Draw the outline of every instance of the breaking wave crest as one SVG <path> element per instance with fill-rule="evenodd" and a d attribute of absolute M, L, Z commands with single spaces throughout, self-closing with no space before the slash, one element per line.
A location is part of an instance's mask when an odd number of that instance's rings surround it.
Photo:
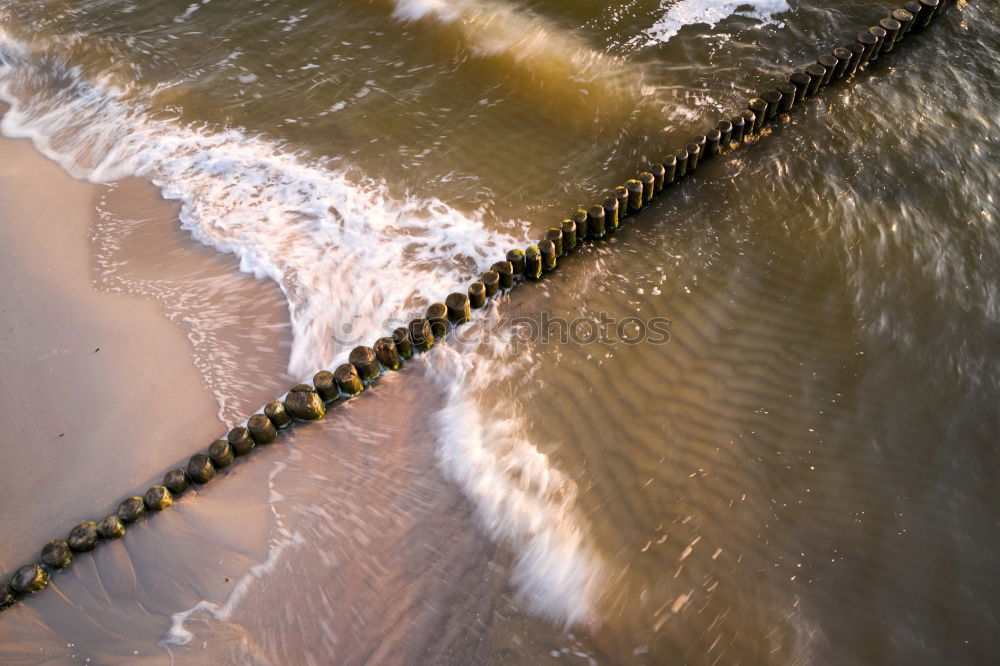
<path fill-rule="evenodd" d="M 579 97 L 594 101 L 586 105 L 589 114 L 597 113 L 626 118 L 641 98 L 653 92 L 642 76 L 642 69 L 632 66 L 624 59 L 598 50 L 576 33 L 525 7 L 489 0 L 394 0 L 393 16 L 398 20 L 408 22 L 424 21 L 433 22 L 451 32 L 471 55 L 484 59 L 496 59 L 503 63 L 507 85 L 515 86 L 523 93 L 538 95 L 540 104 L 555 99 L 562 118 L 568 114 L 568 105 L 562 96 Z M 518 76 L 507 76 L 511 71 L 520 72 L 527 81 Z"/>
<path fill-rule="evenodd" d="M 597 605 L 606 580 L 604 564 L 592 544 L 587 527 L 576 508 L 577 485 L 560 471 L 530 440 L 525 427 L 512 408 L 505 409 L 495 390 L 499 382 L 515 374 L 530 377 L 530 357 L 515 354 L 509 342 L 498 337 L 471 352 L 458 340 L 427 357 L 429 375 L 444 393 L 444 406 L 434 415 L 438 454 L 446 476 L 459 485 L 476 507 L 477 516 L 484 529 L 496 540 L 513 548 L 516 555 L 511 579 L 520 601 L 529 611 L 569 626 L 599 622 Z M 488 326 L 500 309 L 492 306 L 487 319 L 472 326 Z"/>
<path fill-rule="evenodd" d="M 437 199 L 408 196 L 398 201 L 389 196 L 384 182 L 331 169 L 279 143 L 234 128 L 220 129 L 186 126 L 173 119 L 158 119 L 143 107 L 142 100 L 155 92 L 116 87 L 112 82 L 86 80 L 79 71 L 0 32 L 0 98 L 10 106 L 1 126 L 7 137 L 27 138 L 75 177 L 103 183 L 135 174 L 157 184 L 165 198 L 180 202 L 180 223 L 198 242 L 238 257 L 241 271 L 276 281 L 287 299 L 293 335 L 289 373 L 302 378 L 343 356 L 350 347 L 386 332 L 386 323 L 422 302 L 436 298 L 486 268 L 512 239 L 485 229 L 478 216 L 467 216 Z"/>
<path fill-rule="evenodd" d="M 480 220 L 464 215 L 435 198 L 390 199 L 383 183 L 330 168 L 276 142 L 234 128 L 222 129 L 182 125 L 174 118 L 155 117 L 142 103 L 153 92 L 85 78 L 81 72 L 0 32 L 0 98 L 10 106 L 1 126 L 6 136 L 26 138 L 75 177 L 103 183 L 137 175 L 157 185 L 165 198 L 180 202 L 180 224 L 199 242 L 238 257 L 241 271 L 274 280 L 287 298 L 293 334 L 289 372 L 302 378 L 346 353 L 351 346 L 386 331 L 386 322 L 428 300 L 435 299 L 487 267 L 514 239 L 485 229 Z M 503 341 L 471 351 L 457 339 L 426 358 L 428 373 L 444 393 L 444 407 L 435 415 L 437 448 L 442 468 L 468 495 L 486 532 L 516 552 L 512 581 L 525 608 L 568 626 L 596 622 L 605 570 L 575 505 L 577 489 L 525 435 L 516 414 L 497 415 L 478 401 L 496 380 L 524 367 Z M 249 572 L 222 606 L 207 601 L 176 615 L 164 645 L 181 645 L 192 639 L 184 623 L 202 611 L 224 620 L 254 580 L 267 575 L 286 549 L 296 546 L 302 538 L 285 530 L 278 515 L 278 533 L 267 559 Z M 349 345 L 335 340 L 334 335 L 351 338 Z"/>
<path fill-rule="evenodd" d="M 714 26 L 732 15 L 738 15 L 752 17 L 764 23 L 773 23 L 775 15 L 790 11 L 790 7 L 787 0 L 667 0 L 664 4 L 668 6 L 661 17 L 646 33 L 646 44 L 651 45 L 668 41 L 676 35 L 685 26 L 695 24 Z"/>

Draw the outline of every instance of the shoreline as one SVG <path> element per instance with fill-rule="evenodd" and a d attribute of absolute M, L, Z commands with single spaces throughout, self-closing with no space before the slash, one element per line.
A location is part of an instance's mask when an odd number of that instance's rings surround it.
<path fill-rule="evenodd" d="M 73 178 L 26 140 L 0 136 L 5 158 L 0 170 L 2 293 L 0 308 L 5 320 L 0 400 L 8 421 L 0 452 L 11 463 L 0 468 L 0 530 L 11 536 L 0 547 L 1 576 L 36 558 L 49 539 L 64 538 L 75 524 L 110 514 L 124 497 L 142 492 L 170 469 L 229 429 L 221 416 L 227 409 L 205 367 L 219 349 L 256 363 L 229 374 L 237 398 L 227 411 L 247 416 L 285 387 L 290 335 L 287 308 L 276 285 L 238 272 L 234 259 L 197 243 L 179 226 L 176 203 L 162 199 L 154 185 L 137 178 L 99 185 Z M 88 553 L 52 579 L 46 592 L 5 611 L 0 640 L 2 657 L 14 664 L 32 654 L 45 663 L 62 663 L 73 650 L 98 656 L 97 645 L 110 646 L 101 658 L 110 663 L 169 663 L 171 657 L 158 644 L 168 629 L 170 614 L 200 599 L 227 599 L 233 582 L 266 558 L 274 528 L 267 480 L 287 453 L 276 449 L 258 465 L 233 467 L 230 482 L 190 493 L 163 515 L 129 526 L 134 535 Z M 264 357 L 254 353 L 253 345 L 263 343 L 273 352 Z M 249 298 L 259 306 L 247 315 L 239 309 Z M 205 351 L 205 340 L 220 343 Z M 218 323 L 205 331 L 206 320 Z"/>
<path fill-rule="evenodd" d="M 504 591 L 510 555 L 477 528 L 472 504 L 439 471 L 433 447 L 426 446 L 439 400 L 420 374 L 405 382 L 388 376 L 376 395 L 345 408 L 353 417 L 326 420 L 256 454 L 253 464 L 226 469 L 227 480 L 188 492 L 168 512 L 129 527 L 134 534 L 99 548 L 51 579 L 50 589 L 4 613 L 0 653 L 13 662 L 32 654 L 49 664 L 89 654 L 111 663 L 199 663 L 207 654 L 225 660 L 234 634 L 248 637 L 272 625 L 264 608 L 281 608 L 288 589 L 306 583 L 293 597 L 307 604 L 322 604 L 325 587 L 352 602 L 337 606 L 339 622 L 358 635 L 342 650 L 360 655 L 378 647 L 383 661 L 436 652 L 436 631 L 448 618 L 492 614 L 510 604 Z M 37 152 L 27 140 L 0 138 L 8 157 L 0 171 L 0 200 L 4 205 L 4 310 L 9 322 L 4 352 L 9 370 L 0 384 L 4 405 L 22 405 L 15 436 L 3 440 L 4 454 L 23 461 L 0 472 L 0 500 L 6 508 L 0 526 L 18 539 L 5 542 L 0 561 L 8 572 L 37 555 L 33 551 L 82 520 L 100 518 L 131 490 L 143 489 L 165 470 L 225 431 L 218 404 L 197 365 L 198 350 L 184 317 L 170 315 L 168 289 L 159 292 L 150 285 L 178 280 L 192 289 L 209 283 L 211 292 L 235 289 L 236 300 L 220 297 L 230 332 L 258 326 L 257 335 L 227 337 L 239 350 L 262 342 L 275 352 L 234 382 L 249 411 L 285 390 L 288 334 L 287 312 L 276 286 L 235 271 L 235 260 L 191 240 L 176 221 L 176 205 L 158 198 L 154 186 L 134 178 L 104 186 L 75 180 Z M 452 637 L 451 651 L 479 658 L 497 628 L 488 622 L 469 625 Z M 312 525 L 313 500 L 324 498 L 358 522 L 348 533 L 323 520 Z M 183 626 L 177 617 L 198 606 L 228 610 L 218 621 L 198 612 Z M 173 627 L 195 634 L 191 645 L 163 646 Z M 354 608 L 365 608 L 385 622 L 354 624 Z M 320 589 L 294 572 L 322 572 Z M 255 307 L 245 315 L 233 307 L 253 295 Z M 331 553 L 340 551 L 345 570 L 329 569 Z M 321 645 L 320 632 L 300 647 L 307 654 Z M 404 626 L 390 621 L 404 611 L 413 615 Z M 57 427 L 64 437 L 46 438 L 45 426 Z M 24 390 L 47 400 L 19 402 Z M 265 654 L 267 647 L 250 642 L 249 653 Z M 366 575 L 379 579 L 380 585 L 358 584 Z M 255 602 L 239 601 L 244 584 Z M 441 584 L 454 571 L 465 572 L 456 580 Z M 370 562 L 362 556 L 373 549 L 380 554 Z M 79 472 L 98 468 L 101 476 Z M 30 223 L 33 233 L 17 233 Z"/>
<path fill-rule="evenodd" d="M 233 270 L 235 261 L 191 240 L 176 221 L 176 204 L 162 200 L 153 186 L 135 178 L 104 186 L 76 180 L 35 150 L 28 140 L 0 138 L 6 158 L 0 170 L 0 201 L 3 205 L 2 255 L 5 372 L 0 380 L 0 392 L 8 419 L 2 452 L 17 463 L 0 471 L 0 530 L 18 536 L 0 548 L 0 570 L 13 571 L 49 539 L 63 537 L 75 523 L 102 518 L 130 493 L 143 489 L 160 474 L 226 431 L 219 417 L 222 401 L 205 366 L 213 359 L 197 358 L 198 346 L 209 334 L 235 358 L 245 357 L 264 334 L 274 352 L 259 366 L 230 374 L 239 397 L 229 411 L 248 414 L 278 391 L 287 361 L 287 313 L 277 288 Z M 238 333 L 246 324 L 237 313 L 210 332 L 199 331 L 196 308 L 205 305 L 197 299 L 170 310 L 170 298 L 190 295 L 198 284 L 211 284 L 218 281 L 208 295 L 241 286 L 240 300 L 251 294 L 266 306 L 253 313 L 263 326 L 242 340 Z M 100 243 L 110 240 L 108 219 L 122 218 L 130 232 L 117 237 L 103 257 L 118 273 L 100 265 Z M 204 319 L 218 319 L 219 312 L 208 312 Z M 234 299 L 219 299 L 224 310 Z M 158 293 L 151 285 L 170 287 Z"/>

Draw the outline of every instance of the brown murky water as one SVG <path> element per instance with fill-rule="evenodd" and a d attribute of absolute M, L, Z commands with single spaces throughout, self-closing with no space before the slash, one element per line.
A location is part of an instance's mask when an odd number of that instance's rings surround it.
<path fill-rule="evenodd" d="M 995 166 L 1000 159 L 997 7 L 959 1 L 934 28 L 852 86 L 832 89 L 753 147 L 709 163 L 604 243 L 576 254 L 541 284 L 499 299 L 465 331 L 319 424 L 303 428 L 59 575 L 50 589 L 0 616 L 0 652 L 5 662 L 177 663 L 769 663 L 989 663 L 1000 595 L 996 562 L 1000 295 Z M 28 137 L 72 174 L 97 181 L 88 249 L 94 290 L 149 299 L 187 335 L 208 405 L 229 426 L 284 389 L 474 278 L 482 269 L 731 111 L 757 89 L 853 35 L 892 7 L 877 2 L 586 2 L 474 2 L 216 3 L 5 3 L 0 78 L 7 135 Z M 132 482 L 106 490 L 61 488 L 62 505 L 47 509 L 40 478 L 31 524 L 4 499 L 2 568 L 9 571 L 60 528 L 104 511 L 225 427 L 209 422 L 210 431 L 157 440 L 162 459 L 126 446 L 116 462 Z M 658 341 L 588 340 L 587 332 L 610 320 L 628 335 L 656 320 L 669 332 Z M 574 339 L 561 341 L 551 317 L 565 317 Z M 3 441 L 6 456 L 45 442 Z M 525 336 L 533 321 L 553 339 Z M 181 206 L 163 204 L 144 180 Z"/>

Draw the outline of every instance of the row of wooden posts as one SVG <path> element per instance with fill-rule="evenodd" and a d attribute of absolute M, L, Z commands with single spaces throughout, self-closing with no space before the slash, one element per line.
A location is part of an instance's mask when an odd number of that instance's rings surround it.
<path fill-rule="evenodd" d="M 743 146 L 760 134 L 766 125 L 779 121 L 825 87 L 849 80 L 891 51 L 909 35 L 928 26 L 950 0 L 909 1 L 857 35 L 853 41 L 819 57 L 816 62 L 793 72 L 785 81 L 749 100 L 747 108 L 718 124 L 620 186 L 598 204 L 579 209 L 557 227 L 549 228 L 543 240 L 524 249 L 512 249 L 465 292 L 451 293 L 443 302 L 430 305 L 423 316 L 377 340 L 372 347 L 360 346 L 351 351 L 348 361 L 331 372 L 323 369 L 313 377 L 313 384 L 297 384 L 280 400 L 269 402 L 264 409 L 201 452 L 191 456 L 185 465 L 168 471 L 160 484 L 153 485 L 142 495 L 123 499 L 116 511 L 98 520 L 75 525 L 66 537 L 50 541 L 40 552 L 39 561 L 22 565 L 0 588 L 0 611 L 46 586 L 54 572 L 68 566 L 76 555 L 96 549 L 101 543 L 125 536 L 128 525 L 171 506 L 175 498 L 194 485 L 206 484 L 237 458 L 276 440 L 280 431 L 296 421 L 320 420 L 333 405 L 359 394 L 384 371 L 396 371 L 416 353 L 428 351 L 453 328 L 469 321 L 473 310 L 484 307 L 488 300 L 515 287 L 520 281 L 536 281 L 557 268 L 559 258 L 567 256 L 583 243 L 598 241 L 618 229 L 626 218 L 640 211 L 665 189 L 694 173 L 705 161 Z"/>

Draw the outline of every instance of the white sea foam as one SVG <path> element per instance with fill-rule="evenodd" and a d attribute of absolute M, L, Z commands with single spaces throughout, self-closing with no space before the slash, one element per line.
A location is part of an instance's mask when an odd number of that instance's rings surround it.
<path fill-rule="evenodd" d="M 512 578 L 519 600 L 530 611 L 568 626 L 599 622 L 597 605 L 606 579 L 605 566 L 593 546 L 584 520 L 576 508 L 576 484 L 552 465 L 551 461 L 530 441 L 520 418 L 492 401 L 497 383 L 513 373 L 524 373 L 531 360 L 524 355 L 517 356 L 503 336 L 493 336 L 492 341 L 467 350 L 458 340 L 427 357 L 428 373 L 445 395 L 445 406 L 434 415 L 439 458 L 447 477 L 459 485 L 475 506 L 479 522 L 495 540 L 510 545 L 516 554 Z M 498 317 L 498 308 L 491 306 L 488 316 Z M 491 325 L 488 320 L 473 325 Z M 467 339 L 478 338 L 472 332 Z"/>
<path fill-rule="evenodd" d="M 668 41 L 677 34 L 685 26 L 696 24 L 705 24 L 713 27 L 723 20 L 735 14 L 754 18 L 764 23 L 775 23 L 775 15 L 790 11 L 788 0 L 664 0 L 662 7 L 664 11 L 662 16 L 646 33 L 646 44 L 651 45 Z"/>
<path fill-rule="evenodd" d="M 31 49 L 0 34 L 0 97 L 12 107 L 1 123 L 5 135 L 30 138 L 38 149 L 76 176 L 101 183 L 136 174 L 158 184 L 165 197 L 181 202 L 181 223 L 199 242 L 239 257 L 241 270 L 274 280 L 287 296 L 294 336 L 290 372 L 303 376 L 327 364 L 347 349 L 330 339 L 335 326 L 348 322 L 368 340 L 385 329 L 384 321 L 408 310 L 413 298 L 438 298 L 465 277 L 455 266 L 460 262 L 476 272 L 483 270 L 513 240 L 493 232 L 435 199 L 390 200 L 381 183 L 353 181 L 347 174 L 310 162 L 272 142 L 237 130 L 207 130 L 151 117 L 141 106 L 142 91 L 116 88 L 110 81 L 91 81 L 54 59 L 32 57 Z M 512 581 L 527 609 L 569 625 L 594 621 L 604 573 L 575 505 L 576 486 L 525 438 L 516 416 L 497 418 L 480 412 L 474 396 L 516 365 L 503 343 L 471 353 L 456 342 L 427 357 L 430 373 L 446 394 L 446 405 L 438 414 L 438 447 L 443 468 L 473 501 L 485 530 L 517 552 Z M 225 620 L 256 579 L 273 569 L 284 551 L 302 539 L 286 530 L 272 502 L 278 528 L 267 558 L 244 575 L 224 604 L 205 601 L 175 615 L 164 644 L 179 645 L 192 640 L 186 623 L 201 612 Z"/>
<path fill-rule="evenodd" d="M 387 322 L 412 310 L 416 300 L 436 300 L 470 276 L 486 269 L 513 239 L 486 230 L 480 220 L 464 215 L 433 197 L 390 198 L 382 181 L 355 178 L 307 159 L 275 142 L 234 129 L 219 130 L 185 126 L 177 122 L 152 118 L 141 105 L 144 92 L 117 88 L 107 81 L 91 81 L 52 58 L 37 58 L 29 48 L 0 33 L 0 97 L 11 106 L 1 125 L 6 136 L 30 138 L 39 150 L 76 176 L 101 183 L 136 174 L 160 186 L 164 197 L 181 202 L 180 223 L 199 242 L 237 257 L 242 271 L 277 282 L 287 299 L 294 336 L 288 372 L 301 378 L 332 363 L 352 346 L 386 333 Z"/>

